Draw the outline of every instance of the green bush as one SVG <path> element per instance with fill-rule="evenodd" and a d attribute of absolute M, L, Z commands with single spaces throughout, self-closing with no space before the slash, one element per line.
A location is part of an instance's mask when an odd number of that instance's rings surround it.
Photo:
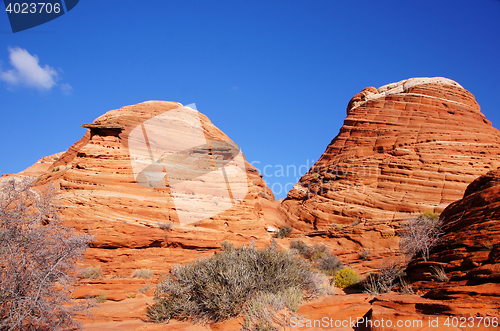
<path fill-rule="evenodd" d="M 359 276 L 353 269 L 349 268 L 345 268 L 340 270 L 336 273 L 334 277 L 335 281 L 335 286 L 342 288 L 352 287 L 360 282 L 360 278 Z"/>
<path fill-rule="evenodd" d="M 298 258 L 289 251 L 279 249 L 275 244 L 259 250 L 253 245 L 236 248 L 224 241 L 222 250 L 209 258 L 197 260 L 182 266 L 175 266 L 167 277 L 158 284 L 155 290 L 154 302 L 148 309 L 147 315 L 151 320 L 159 322 L 168 322 L 170 318 L 183 319 L 191 318 L 199 322 L 217 322 L 239 315 L 253 298 L 259 293 L 278 294 L 286 291 L 290 288 L 299 288 L 306 297 L 317 296 L 320 292 L 321 276 L 312 271 L 312 265 L 308 262 Z"/>

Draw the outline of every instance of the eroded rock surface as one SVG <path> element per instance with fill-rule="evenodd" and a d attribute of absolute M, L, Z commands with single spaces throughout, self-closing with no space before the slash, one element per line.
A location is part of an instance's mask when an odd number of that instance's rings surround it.
<path fill-rule="evenodd" d="M 481 307 L 490 313 L 497 313 L 500 304 L 500 181 L 500 168 L 478 178 L 469 185 L 462 199 L 449 205 L 440 216 L 444 224 L 442 240 L 433 250 L 428 260 L 418 259 L 409 265 L 407 272 L 415 287 L 426 297 L 462 303 L 462 310 L 471 312 Z M 449 281 L 439 280 L 434 269 L 441 267 Z"/>
<path fill-rule="evenodd" d="M 243 185 L 248 186 L 248 193 L 242 203 L 232 205 L 229 209 L 208 219 L 203 219 L 184 228 L 179 223 L 174 202 L 168 187 L 144 187 L 138 184 L 132 169 L 128 136 L 133 129 L 150 119 L 167 112 L 178 110 L 182 105 L 173 102 L 150 101 L 110 111 L 97 119 L 93 123 L 84 125 L 88 130 L 84 137 L 51 164 L 50 169 L 42 174 L 41 183 L 54 183 L 60 187 L 59 197 L 63 207 L 62 214 L 64 220 L 75 227 L 92 233 L 96 238 L 93 246 L 99 248 L 123 248 L 176 247 L 209 249 L 219 247 L 221 240 L 228 239 L 244 242 L 251 240 L 269 239 L 265 226 L 264 215 L 260 206 L 266 202 L 258 203 L 265 196 L 274 201 L 273 195 L 254 167 L 246 163 L 246 177 Z M 224 133 L 214 126 L 206 116 L 200 114 L 200 120 L 207 140 L 216 141 L 231 141 Z M 197 200 L 197 196 L 189 196 L 187 200 Z M 191 211 L 196 214 L 196 207 Z"/>
<path fill-rule="evenodd" d="M 82 266 L 101 267 L 101 276 L 96 280 L 82 279 L 82 286 L 73 293 L 75 298 L 104 296 L 108 301 L 121 301 L 141 294 L 152 295 L 152 286 L 176 264 L 186 263 L 195 259 L 209 256 L 221 247 L 221 241 L 228 240 L 238 246 L 254 241 L 259 248 L 266 245 L 272 240 L 265 221 L 268 214 L 271 221 L 276 223 L 276 209 L 273 195 L 256 169 L 242 158 L 245 170 L 242 181 L 222 185 L 227 194 L 230 188 L 234 192 L 244 189 L 248 192 L 239 202 L 235 193 L 231 198 L 236 201 L 224 211 L 188 224 L 181 224 L 177 213 L 179 205 L 175 205 L 169 186 L 164 184 L 147 187 L 138 184 L 138 177 L 132 166 L 129 136 L 133 130 L 157 116 L 174 111 L 182 118 L 184 111 L 194 114 L 193 110 L 187 110 L 179 103 L 159 101 L 150 101 L 110 111 L 96 119 L 93 123 L 82 125 L 88 129 L 85 135 L 65 152 L 44 158 L 17 176 L 35 176 L 38 180 L 37 185 L 51 184 L 57 187 L 62 220 L 68 225 L 93 235 L 95 239 L 85 254 L 85 261 Z M 221 163 L 225 155 L 215 155 L 213 147 L 219 142 L 228 142 L 231 149 L 235 144 L 203 114 L 198 113 L 200 123 L 191 125 L 201 134 L 203 139 L 212 143 L 212 161 Z M 201 200 L 199 196 L 185 189 L 181 194 L 181 208 L 196 215 L 200 208 L 189 208 L 189 201 Z M 204 146 L 190 140 L 190 135 L 177 132 L 179 140 L 187 146 L 194 145 L 188 152 L 192 154 L 202 154 Z M 152 274 L 151 278 L 132 277 L 133 271 L 147 268 Z M 206 205 L 216 209 L 224 202 L 222 198 L 218 200 L 214 197 Z M 203 195 L 203 177 L 192 180 Z M 227 167 L 224 176 L 231 177 L 235 170 Z M 191 165 L 204 167 L 199 157 Z M 158 136 L 149 135 L 148 148 Z M 14 175 L 6 175 L 1 180 L 5 180 Z M 161 128 L 152 128 L 161 133 Z M 183 185 L 182 178 L 176 181 Z"/>
<path fill-rule="evenodd" d="M 500 165 L 500 133 L 483 115 L 473 95 L 454 81 L 444 78 L 413 78 L 378 88 L 368 87 L 353 97 L 349 103 L 344 124 L 318 161 L 300 180 L 281 204 L 281 208 L 287 215 L 288 223 L 303 231 L 318 231 L 353 249 L 380 247 L 397 248 L 398 241 L 395 237 L 400 221 L 416 214 L 427 211 L 441 212 L 452 202 L 461 198 L 468 184 L 475 179 Z"/>
<path fill-rule="evenodd" d="M 302 240 L 308 244 L 324 244 L 361 275 L 380 266 L 382 260 L 391 258 L 398 245 L 397 231 L 401 220 L 420 212 L 431 210 L 440 212 L 456 199 L 465 198 L 448 207 L 442 214 L 448 223 L 445 236 L 447 244 L 437 247 L 429 261 L 416 261 L 409 269 L 416 295 L 385 294 L 375 297 L 362 293 L 346 293 L 340 290 L 335 295 L 317 298 L 302 305 L 298 312 L 303 318 L 313 320 L 326 316 L 338 320 L 363 317 L 376 321 L 389 320 L 393 322 L 411 320 L 424 322 L 411 330 L 428 330 L 427 324 L 438 316 L 498 316 L 499 298 L 498 241 L 499 199 L 499 171 L 491 172 L 472 183 L 464 194 L 469 183 L 500 165 L 500 134 L 482 114 L 473 96 L 455 82 L 442 78 L 417 78 L 377 88 L 366 88 L 350 101 L 344 126 L 319 160 L 289 194 L 278 209 L 271 192 L 254 167 L 245 162 L 248 193 L 242 202 L 221 213 L 188 225 L 180 224 L 168 187 L 138 185 L 132 165 L 127 137 L 134 128 L 154 117 L 183 106 L 178 103 L 151 101 L 110 111 L 89 124 L 87 134 L 66 152 L 45 158 L 21 174 L 40 177 L 39 184 L 52 183 L 58 186 L 63 219 L 79 230 L 93 233 L 95 239 L 82 266 L 100 266 L 102 274 L 98 279 L 83 279 L 80 286 L 73 294 L 74 298 L 100 297 L 107 301 L 94 311 L 94 320 L 82 317 L 86 330 L 210 330 L 235 330 L 241 326 L 241 318 L 212 325 L 194 325 L 187 321 L 173 321 L 167 326 L 147 322 L 146 305 L 152 303 L 153 287 L 173 266 L 212 255 L 224 239 L 239 245 L 254 241 L 261 248 L 272 240 L 268 228 L 278 228 L 286 222 L 294 227 L 291 237 L 276 240 L 281 247 L 287 248 L 291 240 Z M 200 118 L 206 139 L 216 141 L 231 141 L 202 114 Z M 446 283 L 437 282 L 430 272 L 429 265 L 441 265 L 452 281 Z M 150 269 L 152 278 L 131 277 L 135 270 Z M 371 327 L 364 330 L 391 330 L 395 328 Z M 349 326 L 338 330 L 359 330 L 363 328 Z"/>

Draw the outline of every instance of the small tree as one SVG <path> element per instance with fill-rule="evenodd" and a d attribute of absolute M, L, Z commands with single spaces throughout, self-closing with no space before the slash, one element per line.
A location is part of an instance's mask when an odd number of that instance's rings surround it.
<path fill-rule="evenodd" d="M 79 326 L 73 318 L 73 312 L 85 309 L 84 305 L 70 305 L 72 283 L 77 275 L 75 264 L 82 256 L 91 239 L 88 235 L 76 234 L 73 229 L 62 225 L 58 217 L 58 208 L 54 205 L 55 189 L 47 186 L 36 191 L 33 188 L 34 179 L 28 178 L 10 178 L 0 181 L 0 330 L 54 330 Z"/>
<path fill-rule="evenodd" d="M 442 233 L 442 223 L 439 218 L 438 214 L 427 212 L 404 223 L 401 226 L 402 231 L 401 233 L 400 250 L 410 259 L 419 253 L 425 261 L 428 259 L 431 248 L 437 244 Z"/>

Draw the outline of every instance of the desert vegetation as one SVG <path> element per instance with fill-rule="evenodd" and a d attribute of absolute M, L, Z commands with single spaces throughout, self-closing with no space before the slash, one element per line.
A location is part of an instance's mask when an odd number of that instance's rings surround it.
<path fill-rule="evenodd" d="M 401 231 L 400 251 L 410 259 L 419 255 L 425 260 L 428 259 L 431 248 L 437 244 L 442 233 L 441 228 L 442 228 L 442 224 L 439 218 L 439 214 L 431 212 L 427 212 L 409 220 L 402 224 Z"/>
<path fill-rule="evenodd" d="M 303 242 L 299 240 L 300 241 L 291 241 L 290 246 L 290 250 L 298 254 L 304 258 L 312 261 L 314 266 L 323 273 L 328 276 L 332 277 L 340 270 L 344 268 L 344 266 L 340 259 L 335 255 L 331 254 L 327 246 L 323 244 L 317 244 L 310 246 Z"/>
<path fill-rule="evenodd" d="M 159 223 L 158 224 L 158 228 L 163 229 L 161 230 L 166 230 L 170 231 L 173 227 L 174 226 L 173 223 L 165 223 L 161 222 Z"/>
<path fill-rule="evenodd" d="M 351 287 L 356 285 L 361 281 L 360 277 L 353 269 L 349 268 L 344 268 L 336 272 L 334 276 L 335 286 L 342 288 L 346 288 Z"/>
<path fill-rule="evenodd" d="M 0 181 L 0 315 L 0 330 L 53 330 L 79 327 L 73 318 L 74 312 L 85 309 L 85 305 L 70 305 L 72 285 L 78 274 L 75 264 L 80 260 L 91 239 L 89 236 L 75 233 L 73 229 L 62 225 L 58 217 L 58 209 L 55 203 L 55 190 L 49 187 L 33 189 L 34 180 L 29 178 L 13 178 Z"/>
<path fill-rule="evenodd" d="M 198 322 L 216 322 L 244 314 L 246 329 L 272 328 L 273 323 L 280 323 L 276 319 L 278 315 L 270 312 L 281 311 L 291 313 L 296 310 L 303 299 L 323 294 L 321 285 L 327 281 L 325 276 L 314 271 L 312 264 L 290 251 L 279 249 L 276 243 L 259 250 L 253 244 L 237 248 L 225 241 L 222 250 L 209 258 L 197 260 L 182 266 L 175 266 L 167 277 L 158 284 L 155 291 L 154 304 L 149 307 L 148 315 L 151 320 L 159 322 L 167 322 L 172 318 L 181 319 L 191 319 Z"/>
<path fill-rule="evenodd" d="M 99 279 L 103 276 L 100 264 L 95 266 L 91 266 L 87 267 L 82 271 L 81 276 L 82 278 L 94 280 L 97 279 Z"/>
<path fill-rule="evenodd" d="M 397 287 L 401 287 L 405 292 L 412 291 L 407 287 L 409 286 L 404 279 L 405 274 L 404 271 L 406 264 L 402 259 L 395 259 L 390 261 L 384 261 L 383 265 L 377 269 L 377 271 L 367 276 L 364 283 L 365 292 L 374 295 L 390 292 Z"/>
<path fill-rule="evenodd" d="M 442 223 L 439 218 L 439 214 L 432 212 L 426 212 L 407 221 L 402 224 L 400 234 L 401 238 L 399 248 L 401 255 L 390 261 L 383 261 L 383 265 L 374 273 L 367 276 L 364 282 L 365 292 L 374 295 L 389 292 L 397 288 L 403 293 L 413 293 L 411 287 L 405 280 L 406 275 L 404 271 L 409 263 L 414 259 L 421 257 L 426 262 L 433 247 L 440 241 L 440 237 L 442 233 Z M 431 267 L 434 278 L 443 282 L 447 282 L 448 278 L 442 268 L 438 267 Z"/>
<path fill-rule="evenodd" d="M 288 237 L 291 235 L 293 228 L 294 227 L 288 226 L 283 226 L 277 231 L 274 237 L 277 238 L 283 238 Z"/>
<path fill-rule="evenodd" d="M 449 278 L 444 270 L 442 266 L 431 266 L 431 270 L 432 268 L 434 278 L 441 282 L 449 282 Z"/>
<path fill-rule="evenodd" d="M 155 274 L 149 269 L 137 269 L 135 270 L 134 270 L 131 276 L 132 277 L 134 277 L 146 279 L 150 279 Z"/>

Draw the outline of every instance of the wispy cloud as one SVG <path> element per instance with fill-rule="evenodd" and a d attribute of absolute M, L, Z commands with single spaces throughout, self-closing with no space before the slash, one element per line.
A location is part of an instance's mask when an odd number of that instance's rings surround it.
<path fill-rule="evenodd" d="M 66 95 L 71 95 L 73 89 L 72 86 L 66 83 L 64 83 L 60 85 L 60 88 L 63 94 Z"/>
<path fill-rule="evenodd" d="M 47 91 L 56 86 L 59 79 L 60 78 L 58 72 L 52 67 L 48 65 L 41 66 L 39 63 L 39 59 L 36 55 L 32 55 L 25 49 L 16 47 L 12 48 L 8 48 L 9 54 L 9 61 L 12 68 L 4 71 L 0 67 L 0 80 L 6 82 L 10 87 L 21 86 Z M 63 93 L 67 93 L 71 91 L 71 87 L 68 83 L 61 86 Z"/>

